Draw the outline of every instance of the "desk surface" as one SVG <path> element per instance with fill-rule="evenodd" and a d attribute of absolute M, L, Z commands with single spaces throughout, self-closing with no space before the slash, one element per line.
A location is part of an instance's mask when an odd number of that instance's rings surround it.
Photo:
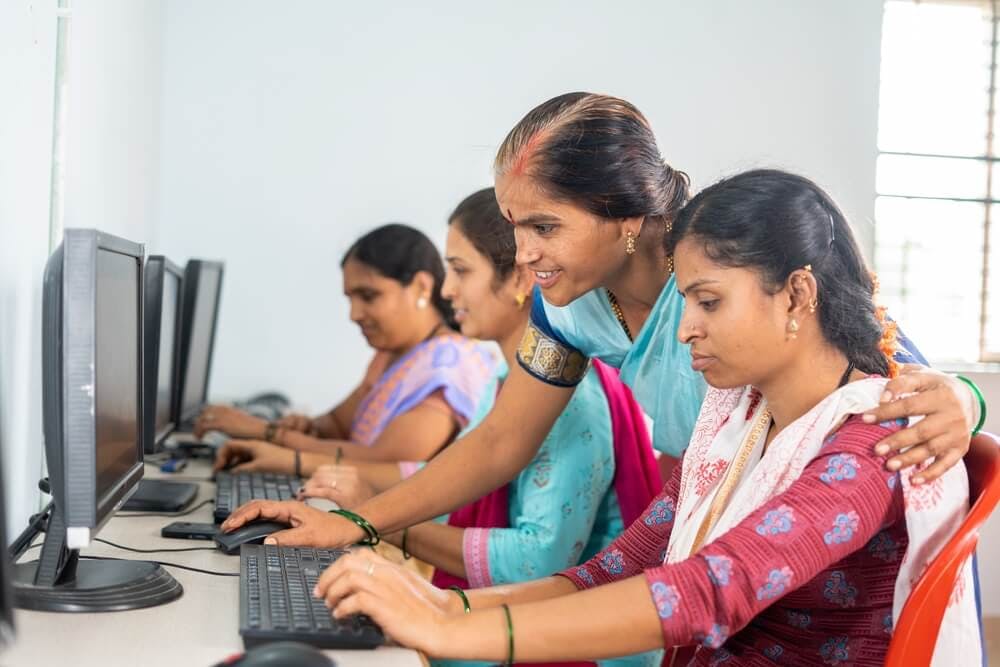
<path fill-rule="evenodd" d="M 16 610 L 17 638 L 15 644 L 0 655 L 2 667 L 45 667 L 64 664 L 76 667 L 110 667 L 121 665 L 152 667 L 186 665 L 208 666 L 244 649 L 238 632 L 238 578 L 213 576 L 167 567 L 168 571 L 184 586 L 184 594 L 178 600 L 153 608 L 101 614 L 64 614 Z M 172 521 L 212 522 L 212 508 L 210 504 L 183 518 L 115 516 L 101 531 L 99 537 L 127 546 L 141 548 L 179 548 L 213 545 L 209 542 L 161 538 L 160 529 Z M 141 554 L 124 551 L 99 543 L 94 543 L 82 553 L 139 560 L 149 558 L 222 572 L 239 572 L 239 557 L 225 555 L 217 551 Z M 394 667 L 421 667 L 424 663 L 417 652 L 400 648 L 382 647 L 373 651 L 327 651 L 340 667 L 383 665 Z M 206 462 L 192 462 L 183 472 L 173 476 L 164 476 L 152 465 L 146 465 L 146 476 L 189 481 L 207 478 L 209 470 Z M 214 497 L 214 484 L 200 481 L 196 504 Z M 29 551 L 22 560 L 36 559 L 39 548 Z"/>

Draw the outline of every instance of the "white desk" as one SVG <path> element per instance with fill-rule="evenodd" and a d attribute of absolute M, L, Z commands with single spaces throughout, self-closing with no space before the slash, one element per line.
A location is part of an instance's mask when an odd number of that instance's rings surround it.
<path fill-rule="evenodd" d="M 4 667 L 47 667 L 61 665 L 80 667 L 142 666 L 146 667 L 209 666 L 232 654 L 244 651 L 238 631 L 238 578 L 213 576 L 166 567 L 185 589 L 181 598 L 161 606 L 130 611 L 96 614 L 61 614 L 17 610 L 15 616 L 17 636 L 15 644 L 0 654 L 0 664 Z M 113 517 L 98 536 L 126 546 L 141 548 L 211 546 L 212 542 L 161 538 L 160 529 L 171 521 L 211 522 L 213 506 L 209 504 L 190 515 L 177 519 L 162 517 Z M 239 572 L 239 557 L 225 555 L 218 551 L 142 554 L 123 551 L 98 542 L 82 553 L 138 560 L 145 558 L 177 563 L 216 571 Z M 394 647 L 382 647 L 373 651 L 328 651 L 340 667 L 368 667 L 376 664 L 394 667 L 422 667 L 425 663 L 418 652 Z M 146 476 L 185 481 L 208 477 L 208 462 L 191 462 L 185 470 L 175 475 L 162 475 L 154 465 L 146 465 Z M 201 481 L 195 504 L 214 497 L 214 484 Z M 36 559 L 40 549 L 34 547 L 21 560 Z"/>

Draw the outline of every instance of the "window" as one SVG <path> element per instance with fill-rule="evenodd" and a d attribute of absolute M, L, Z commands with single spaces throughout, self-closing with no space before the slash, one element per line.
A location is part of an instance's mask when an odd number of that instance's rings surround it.
<path fill-rule="evenodd" d="M 936 362 L 1000 361 L 1000 179 L 995 146 L 997 38 L 999 0 L 887 0 L 883 20 L 878 142 L 875 260 L 881 283 L 880 299 L 929 358 Z"/>

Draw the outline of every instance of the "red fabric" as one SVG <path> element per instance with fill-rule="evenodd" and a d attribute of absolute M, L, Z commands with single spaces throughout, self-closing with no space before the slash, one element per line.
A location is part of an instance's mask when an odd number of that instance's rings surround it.
<path fill-rule="evenodd" d="M 821 452 L 787 490 L 746 517 L 738 525 L 684 561 L 663 565 L 663 555 L 674 523 L 681 476 L 679 469 L 640 520 L 632 524 L 620 538 L 585 564 L 562 572 L 582 589 L 643 574 L 659 616 L 665 647 L 702 645 L 691 665 L 845 664 L 882 666 L 891 633 L 894 584 L 907 541 L 899 476 L 888 471 L 873 450 L 877 442 L 899 429 L 898 425 L 867 425 L 854 416 L 829 439 Z"/>
<path fill-rule="evenodd" d="M 642 411 L 628 387 L 620 381 L 617 370 L 596 359 L 592 363 L 602 384 L 610 408 L 616 470 L 614 479 L 615 489 L 624 526 L 629 526 L 641 515 L 651 500 L 661 491 L 663 484 Z"/>

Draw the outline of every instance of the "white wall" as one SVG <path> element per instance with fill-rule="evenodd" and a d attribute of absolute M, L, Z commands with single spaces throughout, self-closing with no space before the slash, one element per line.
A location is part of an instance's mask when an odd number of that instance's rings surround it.
<path fill-rule="evenodd" d="M 48 253 L 49 190 L 55 59 L 55 1 L 42 3 L 24 0 L 0 3 L 0 84 L 5 92 L 0 109 L 0 446 L 3 456 L 9 539 L 23 527 L 28 516 L 38 509 L 37 481 L 41 471 L 41 390 L 40 325 L 42 268 Z"/>
<path fill-rule="evenodd" d="M 703 185 L 728 172 L 756 165 L 775 165 L 803 171 L 830 189 L 857 223 L 867 223 L 873 210 L 881 3 L 809 0 L 620 3 L 613 8 L 605 2 L 433 3 L 433 10 L 380 2 L 361 3 L 174 0 L 165 6 L 160 213 L 156 248 L 181 261 L 190 256 L 225 258 L 227 269 L 212 387 L 214 395 L 240 395 L 265 387 L 280 387 L 310 409 L 325 408 L 357 381 L 369 353 L 349 322 L 338 269 L 339 256 L 362 231 L 392 219 L 412 223 L 442 241 L 446 216 L 463 196 L 491 182 L 490 166 L 495 149 L 511 126 L 531 107 L 556 94 L 576 90 L 606 91 L 634 101 L 652 120 L 667 159 Z"/>
<path fill-rule="evenodd" d="M 50 186 L 56 58 L 56 0 L 0 2 L 0 141 L 0 441 L 4 457 L 10 536 L 22 530 L 28 516 L 40 506 L 36 484 L 41 472 L 42 425 L 41 410 L 41 286 L 43 267 L 49 253 Z M 83 0 L 73 3 L 67 54 L 64 165 L 64 226 L 94 227 L 138 241 L 147 241 L 154 228 L 157 208 L 161 52 L 161 4 L 156 0 Z"/>

